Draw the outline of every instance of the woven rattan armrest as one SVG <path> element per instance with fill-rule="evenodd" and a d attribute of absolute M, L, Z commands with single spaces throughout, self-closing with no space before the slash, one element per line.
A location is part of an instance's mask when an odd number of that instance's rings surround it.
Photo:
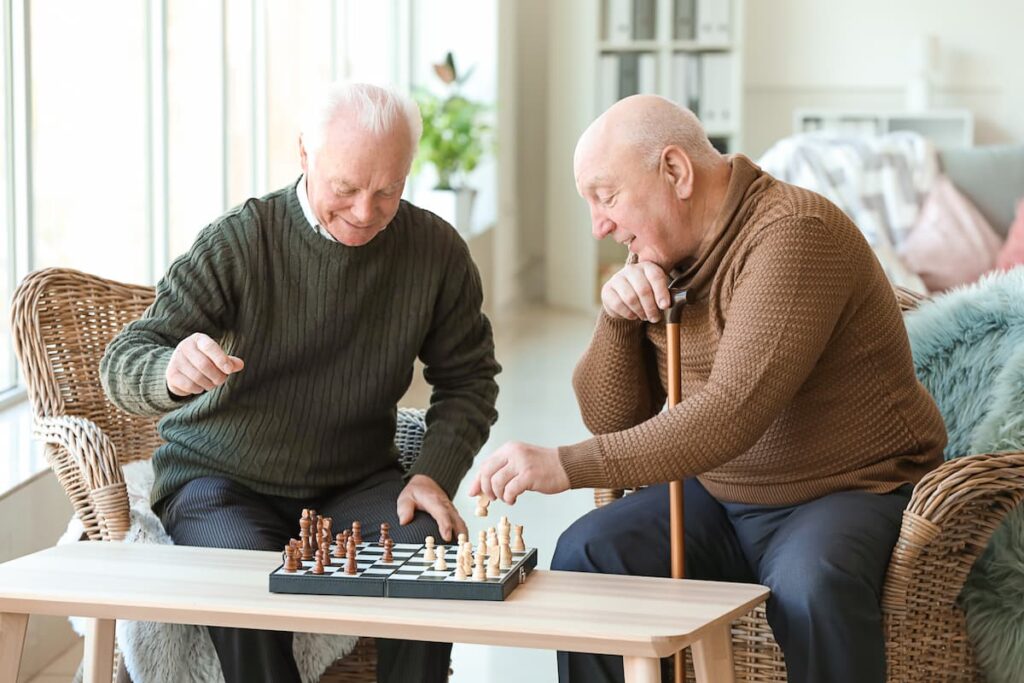
<path fill-rule="evenodd" d="M 932 592 L 930 598 L 936 606 L 953 606 L 974 563 L 987 546 L 990 538 L 1008 513 L 1024 499 L 1024 452 L 1005 452 L 993 454 L 976 454 L 947 461 L 924 477 L 918 484 L 904 514 L 900 537 L 892 556 L 883 595 L 883 610 L 896 614 L 906 611 L 917 587 L 927 576 L 930 585 L 944 590 Z"/>
<path fill-rule="evenodd" d="M 114 445 L 101 428 L 88 419 L 67 415 L 47 417 L 37 417 L 34 421 L 34 436 L 46 444 L 46 455 L 58 479 L 78 512 L 83 507 L 75 503 L 85 495 L 95 516 L 95 521 L 101 540 L 120 540 L 127 533 L 129 526 L 129 504 L 126 487 Z M 89 531 L 88 520 L 83 519 L 83 523 Z"/>

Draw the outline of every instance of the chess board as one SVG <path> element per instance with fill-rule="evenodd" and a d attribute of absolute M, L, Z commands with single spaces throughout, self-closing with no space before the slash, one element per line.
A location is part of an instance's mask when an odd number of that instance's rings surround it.
<path fill-rule="evenodd" d="M 461 580 L 455 578 L 455 560 L 458 548 L 447 545 L 444 557 L 450 569 L 442 571 L 433 570 L 433 563 L 424 560 L 425 546 L 421 544 L 395 544 L 392 550 L 393 562 L 383 563 L 384 548 L 376 543 L 365 542 L 358 545 L 356 557 L 357 571 L 352 576 L 345 573 L 345 558 L 331 557 L 331 565 L 325 566 L 323 575 L 313 574 L 314 561 L 303 561 L 300 570 L 287 573 L 281 564 L 271 573 L 269 579 L 269 592 L 284 593 L 361 596 L 502 601 L 526 578 L 537 564 L 537 552 L 535 548 L 527 548 L 525 552 L 513 552 L 511 569 L 502 570 L 499 577 L 476 581 L 469 578 Z"/>

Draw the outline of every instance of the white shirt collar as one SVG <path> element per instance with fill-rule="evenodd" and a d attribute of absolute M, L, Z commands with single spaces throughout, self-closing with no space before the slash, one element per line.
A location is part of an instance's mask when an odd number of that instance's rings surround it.
<path fill-rule="evenodd" d="M 337 239 L 321 226 L 312 210 L 308 197 L 306 186 L 306 177 L 304 173 L 299 180 L 296 189 L 298 199 L 300 206 L 307 221 L 314 230 L 323 237 L 331 241 L 337 242 Z"/>

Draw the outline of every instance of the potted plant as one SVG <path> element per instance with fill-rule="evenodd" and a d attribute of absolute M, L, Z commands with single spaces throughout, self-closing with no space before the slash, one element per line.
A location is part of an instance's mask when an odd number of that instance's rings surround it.
<path fill-rule="evenodd" d="M 443 84 L 445 94 L 439 95 L 425 88 L 420 88 L 413 92 L 423 118 L 423 131 L 417 155 L 413 165 L 413 173 L 419 173 L 426 164 L 435 169 L 437 180 L 433 190 L 443 193 L 440 202 L 454 201 L 454 221 L 458 229 L 465 231 L 469 229 L 473 199 L 477 191 L 466 184 L 468 175 L 474 170 L 490 147 L 492 128 L 488 119 L 489 106 L 470 99 L 461 94 L 461 86 L 473 72 L 472 68 L 460 76 L 457 71 L 452 53 L 448 52 L 443 63 L 434 65 L 434 70 Z"/>

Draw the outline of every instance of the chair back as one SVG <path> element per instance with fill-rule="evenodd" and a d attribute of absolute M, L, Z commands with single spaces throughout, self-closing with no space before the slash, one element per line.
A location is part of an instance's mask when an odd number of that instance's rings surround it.
<path fill-rule="evenodd" d="M 70 269 L 49 268 L 30 273 L 16 289 L 12 310 L 12 330 L 15 348 L 36 420 L 65 415 L 86 419 L 96 424 L 112 441 L 120 464 L 150 457 L 161 441 L 156 429 L 157 418 L 134 416 L 120 410 L 106 398 L 99 376 L 99 364 L 107 345 L 126 323 L 139 318 L 155 297 L 154 287 L 125 284 Z"/>

